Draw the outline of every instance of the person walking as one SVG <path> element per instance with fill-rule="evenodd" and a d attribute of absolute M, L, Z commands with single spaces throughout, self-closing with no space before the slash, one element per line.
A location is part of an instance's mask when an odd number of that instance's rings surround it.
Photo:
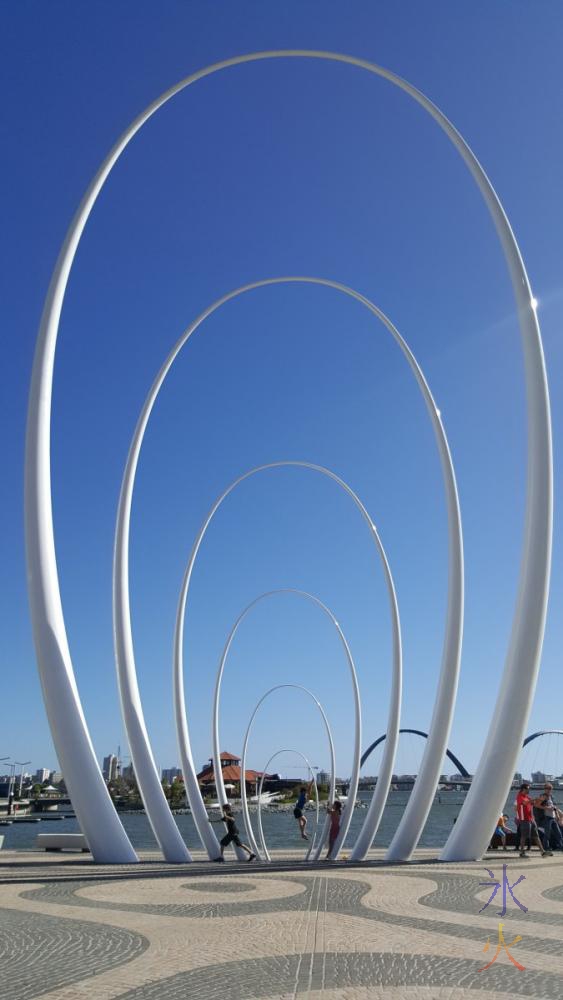
<path fill-rule="evenodd" d="M 329 842 L 326 858 L 328 860 L 331 856 L 333 848 L 339 834 L 341 818 L 342 804 L 339 800 L 335 800 L 332 806 L 328 807 L 327 811 L 330 817 Z"/>
<path fill-rule="evenodd" d="M 546 782 L 543 794 L 534 800 L 534 805 L 539 809 L 543 811 L 543 846 L 546 851 L 550 850 L 552 837 L 556 841 L 556 845 L 559 849 L 563 848 L 563 839 L 559 825 L 556 818 L 557 808 L 552 798 L 553 787 L 551 783 Z"/>
<path fill-rule="evenodd" d="M 256 859 L 256 856 L 249 847 L 240 840 L 239 833 L 230 805 L 226 804 L 222 807 L 222 816 L 216 820 L 209 820 L 210 823 L 214 823 L 225 822 L 227 829 L 226 835 L 220 841 L 221 855 L 213 860 L 218 862 L 224 862 L 224 851 L 227 846 L 232 843 L 239 847 L 249 855 L 248 860 L 250 862 Z"/>
<path fill-rule="evenodd" d="M 528 859 L 529 856 L 526 851 L 528 838 L 531 838 L 537 845 L 541 853 L 542 857 L 552 855 L 551 850 L 545 850 L 540 840 L 537 826 L 534 819 L 533 810 L 533 803 L 530 797 L 529 792 L 530 788 L 529 783 L 523 782 L 516 800 L 517 816 L 519 822 L 520 844 L 520 857 Z"/>
<path fill-rule="evenodd" d="M 308 836 L 305 831 L 307 823 L 307 819 L 304 815 L 304 809 L 314 781 L 311 781 L 308 786 L 301 786 L 300 792 L 293 813 L 294 817 L 298 820 L 299 827 L 302 838 L 308 840 Z"/>

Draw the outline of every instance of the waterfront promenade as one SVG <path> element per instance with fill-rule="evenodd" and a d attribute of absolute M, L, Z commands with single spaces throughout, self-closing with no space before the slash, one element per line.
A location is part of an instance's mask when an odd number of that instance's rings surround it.
<path fill-rule="evenodd" d="M 382 997 L 424 1000 L 525 996 L 553 998 L 563 996 L 563 855 L 542 859 L 534 851 L 527 862 L 513 852 L 490 852 L 482 862 L 446 865 L 435 862 L 435 850 L 418 850 L 414 862 L 397 866 L 382 865 L 382 851 L 373 851 L 369 865 L 331 864 L 303 865 L 296 854 L 275 852 L 272 866 L 243 863 L 212 864 L 199 857 L 195 864 L 179 868 L 164 864 L 155 853 L 143 852 L 141 866 L 96 866 L 86 855 L 0 852 L 0 933 L 6 947 L 0 951 L 0 999 L 5 1000 L 108 1000 L 119 997 L 125 1000 L 244 1000 L 248 998 L 362 1000 Z M 501 919 L 502 885 L 491 904 L 480 914 L 493 889 L 479 885 L 490 880 L 486 867 L 502 882 L 503 861 L 511 884 L 524 875 L 512 893 L 529 912 L 521 911 L 507 891 L 507 914 Z M 526 968 L 520 972 L 503 948 L 489 969 L 478 971 L 495 957 L 500 919 L 511 956 Z M 511 946 L 517 934 L 523 939 Z"/>

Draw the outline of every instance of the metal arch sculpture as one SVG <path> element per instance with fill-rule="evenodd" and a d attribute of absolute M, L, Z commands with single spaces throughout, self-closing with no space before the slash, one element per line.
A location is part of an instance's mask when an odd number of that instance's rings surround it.
<path fill-rule="evenodd" d="M 420 366 L 405 340 L 390 320 L 375 304 L 355 290 L 333 280 L 304 276 L 291 276 L 260 280 L 238 288 L 215 301 L 187 328 L 171 350 L 151 386 L 134 431 L 123 478 L 118 509 L 115 542 L 113 597 L 116 659 L 124 722 L 140 788 L 154 830 L 160 843 L 173 842 L 166 855 L 169 861 L 179 849 L 178 834 L 158 779 L 144 721 L 135 668 L 129 599 L 129 540 L 132 499 L 139 456 L 150 414 L 169 371 L 180 351 L 204 320 L 229 301 L 252 290 L 282 283 L 303 283 L 332 288 L 356 300 L 381 321 L 397 343 L 408 363 L 419 387 L 432 425 L 442 468 L 448 520 L 448 597 L 441 669 L 432 720 L 432 731 L 417 779 L 407 807 L 387 853 L 389 860 L 402 860 L 410 856 L 420 836 L 430 807 L 451 723 L 458 681 L 463 623 L 463 549 L 461 521 L 454 470 L 447 440 L 439 412 Z M 382 787 L 376 790 L 366 818 L 367 824 L 354 847 L 352 858 L 358 860 L 364 857 L 371 844 L 368 835 L 371 825 L 378 823 L 384 806 Z M 202 805 L 198 810 L 198 830 L 209 851 L 218 849 L 217 841 L 204 818 Z M 196 801 L 200 796 L 190 750 L 189 786 Z M 188 739 L 187 723 L 177 717 L 177 728 L 182 731 L 182 739 Z"/>
<path fill-rule="evenodd" d="M 547 735 L 563 735 L 563 730 L 555 729 L 550 730 L 539 731 L 530 735 L 523 740 L 522 749 L 526 747 L 532 741 L 539 737 Z"/>
<path fill-rule="evenodd" d="M 355 664 L 346 638 L 332 611 L 316 596 L 301 590 L 290 588 L 283 588 L 261 594 L 250 603 L 237 618 L 225 643 L 217 672 L 213 701 L 213 720 L 212 729 L 213 763 L 215 783 L 219 801 L 223 804 L 228 801 L 224 785 L 220 758 L 219 707 L 222 680 L 229 652 L 239 627 L 253 608 L 264 599 L 282 594 L 292 594 L 309 600 L 322 610 L 334 626 L 343 647 L 350 673 L 354 699 L 355 731 L 353 760 L 348 801 L 341 820 L 341 835 L 335 843 L 333 853 L 336 858 L 348 831 L 352 818 L 359 780 L 361 748 L 361 701 Z M 401 688 L 401 672 L 400 649 L 394 648 L 393 686 Z M 321 711 L 327 728 L 334 774 L 334 750 L 329 725 L 321 705 L 306 688 L 301 688 L 313 697 Z M 245 756 L 249 730 L 247 730 L 241 762 L 241 793 L 245 769 Z M 393 612 L 394 634 L 398 634 L 399 623 Z M 179 616 L 185 608 L 185 601 L 180 603 Z M 242 861 L 244 853 L 238 849 L 237 853 Z M 190 799 L 190 806 L 195 819 L 195 812 Z M 259 702 L 252 716 L 251 722 L 261 702 Z M 399 704 L 397 714 L 397 723 L 400 709 Z M 245 822 L 249 814 L 245 811 Z M 180 748 L 181 757 L 184 749 Z M 175 681 L 177 676 L 175 669 Z M 295 687 L 300 685 L 289 685 Z"/>
<path fill-rule="evenodd" d="M 304 860 L 308 860 L 315 845 L 316 837 L 318 832 L 319 816 L 319 799 L 317 781 L 312 767 L 306 756 L 299 751 L 288 748 L 284 748 L 272 755 L 267 762 L 260 783 L 258 797 L 258 801 L 257 816 L 262 852 L 268 862 L 272 861 L 266 845 L 262 823 L 261 812 L 261 798 L 265 774 L 271 763 L 275 758 L 283 753 L 294 753 L 301 757 L 305 763 L 312 777 L 315 791 L 316 813 L 316 826 L 314 839 L 307 851 Z M 322 848 L 323 838 L 321 838 L 321 850 Z"/>
<path fill-rule="evenodd" d="M 379 745 L 386 739 L 386 734 L 383 734 L 368 747 L 362 756 L 361 761 L 362 768 L 373 751 Z M 455 755 L 447 748 L 446 755 L 458 769 L 462 777 L 469 777 L 469 773 Z M 399 734 L 414 734 L 428 739 L 428 734 L 421 730 L 406 728 L 400 728 Z"/>
<path fill-rule="evenodd" d="M 254 837 L 247 800 L 245 776 L 246 772 L 246 758 L 248 743 L 254 720 L 263 702 L 273 693 L 282 689 L 292 689 L 304 692 L 316 703 L 323 720 L 329 745 L 331 774 L 329 793 L 330 802 L 335 798 L 336 767 L 334 741 L 328 719 L 321 703 L 311 691 L 302 685 L 291 683 L 285 683 L 273 686 L 259 699 L 251 715 L 245 734 L 242 751 L 240 768 L 241 772 L 241 798 L 244 824 L 247 838 L 255 854 L 260 854 L 258 846 Z M 312 860 L 318 860 L 328 829 L 329 820 L 327 816 L 327 821 Z"/>
<path fill-rule="evenodd" d="M 386 554 L 377 530 L 363 504 L 348 484 L 333 472 L 321 466 L 301 461 L 281 461 L 259 466 L 245 473 L 232 482 L 212 506 L 202 524 L 192 548 L 182 583 L 176 620 L 174 644 L 174 676 L 173 685 L 178 743 L 185 784 L 192 815 L 202 841 L 212 858 L 219 846 L 207 819 L 207 815 L 197 780 L 191 748 L 185 702 L 183 675 L 183 638 L 186 603 L 195 560 L 210 522 L 225 499 L 244 480 L 266 469 L 293 466 L 318 472 L 337 483 L 351 498 L 366 522 L 382 564 L 389 599 L 392 626 L 393 665 L 388 731 L 390 735 L 381 768 L 381 787 L 376 788 L 355 848 L 365 854 L 370 846 L 382 814 L 391 777 L 398 736 L 402 680 L 402 657 L 399 613 L 393 580 Z M 338 853 L 345 831 L 346 811 L 341 821 L 341 833 L 335 842 L 333 853 Z M 359 748 L 357 757 L 358 767 L 354 769 L 352 776 L 356 786 L 359 779 Z"/>
<path fill-rule="evenodd" d="M 241 64 L 281 58 L 307 58 L 347 64 L 383 78 L 411 97 L 436 121 L 465 162 L 484 199 L 496 229 L 512 281 L 522 338 L 527 400 L 528 464 L 525 524 L 517 603 L 503 676 L 486 743 L 470 791 L 456 825 L 441 854 L 442 860 L 479 858 L 486 845 L 500 805 L 509 788 L 535 690 L 544 631 L 551 559 L 553 490 L 550 406 L 541 337 L 529 281 L 516 240 L 495 190 L 473 152 L 444 114 L 420 90 L 387 69 L 354 56 L 322 51 L 293 49 L 251 53 L 227 59 L 202 69 L 180 81 L 149 105 L 122 134 L 93 178 L 72 221 L 57 260 L 46 297 L 34 358 L 28 409 L 25 470 L 25 523 L 29 593 L 34 639 L 45 704 L 57 755 L 81 826 L 86 833 L 96 860 L 120 863 L 138 860 L 110 800 L 93 749 L 76 684 L 66 632 L 56 562 L 51 490 L 50 453 L 52 383 L 59 322 L 70 271 L 82 233 L 100 191 L 123 150 L 146 121 L 173 96 L 200 79 Z M 479 802 L 479 809 L 473 809 L 474 798 Z"/>

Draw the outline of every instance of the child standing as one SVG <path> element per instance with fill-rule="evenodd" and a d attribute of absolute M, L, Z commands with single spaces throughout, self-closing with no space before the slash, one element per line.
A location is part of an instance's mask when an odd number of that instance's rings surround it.
<path fill-rule="evenodd" d="M 333 848 L 339 833 L 340 827 L 342 804 L 339 800 L 335 800 L 332 806 L 329 806 L 327 810 L 330 816 L 329 844 L 326 858 L 329 859 L 331 855 Z"/>

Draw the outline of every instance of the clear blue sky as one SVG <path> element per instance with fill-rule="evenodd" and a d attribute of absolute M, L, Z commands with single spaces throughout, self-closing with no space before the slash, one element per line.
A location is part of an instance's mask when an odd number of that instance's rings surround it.
<path fill-rule="evenodd" d="M 441 409 L 458 476 L 465 536 L 467 579 L 466 626 L 461 681 L 450 745 L 471 771 L 477 763 L 503 668 L 519 566 L 525 472 L 522 360 L 508 275 L 489 217 L 464 165 L 435 124 L 391 85 L 345 66 L 301 60 L 240 67 L 195 85 L 164 108 L 132 142 L 104 189 L 80 244 L 63 313 L 55 375 L 52 460 L 58 560 L 71 653 L 89 726 L 99 758 L 125 742 L 117 701 L 111 626 L 111 559 L 116 504 L 127 448 L 139 410 L 157 368 L 186 325 L 213 299 L 249 280 L 292 272 L 333 278 L 358 288 L 387 312 L 413 347 Z M 92 175 L 119 133 L 152 98 L 195 69 L 231 55 L 267 48 L 318 48 L 355 54 L 389 67 L 421 88 L 455 123 L 485 166 L 513 223 L 539 303 L 553 407 L 556 484 L 556 520 L 552 590 L 540 682 L 529 728 L 563 727 L 562 537 L 559 522 L 563 401 L 562 136 L 561 120 L 563 11 L 559 4 L 526 2 L 255 2 L 73 2 L 4 4 L 1 14 L 4 84 L 3 230 L 2 503 L 2 711 L 0 755 L 56 766 L 35 665 L 26 595 L 22 517 L 23 452 L 27 393 L 36 333 L 49 278 L 69 221 Z M 380 528 L 396 580 L 404 632 L 405 686 L 402 725 L 428 728 L 441 654 L 446 578 L 446 530 L 440 468 L 423 406 L 411 375 L 389 336 L 362 307 L 327 289 L 280 287 L 255 292 L 223 308 L 193 339 L 175 366 L 153 416 L 141 457 L 132 524 L 133 627 L 141 690 L 157 763 L 170 767 L 178 761 L 171 706 L 171 645 L 178 589 L 194 535 L 210 503 L 234 477 L 257 464 L 286 457 L 327 464 L 357 491 Z M 364 745 L 385 731 L 390 667 L 389 613 L 380 569 L 359 515 L 335 485 L 305 471 L 276 470 L 245 483 L 223 507 L 202 548 L 188 608 L 186 639 L 188 703 L 196 762 L 210 756 L 210 697 L 218 658 L 230 625 L 245 605 L 265 589 L 294 586 L 314 592 L 336 612 L 358 664 L 364 704 Z M 320 696 L 336 731 L 339 773 L 346 774 L 351 760 L 352 699 L 343 656 L 330 626 L 316 609 L 288 596 L 260 606 L 242 627 L 229 660 L 224 687 L 223 748 L 239 754 L 247 718 L 265 688 L 283 680 L 306 684 Z M 258 769 L 282 745 L 298 748 L 320 766 L 329 763 L 321 722 L 301 696 L 289 692 L 271 700 L 256 725 L 250 763 Z M 411 739 L 402 746 L 397 770 L 417 770 L 423 745 Z"/>

